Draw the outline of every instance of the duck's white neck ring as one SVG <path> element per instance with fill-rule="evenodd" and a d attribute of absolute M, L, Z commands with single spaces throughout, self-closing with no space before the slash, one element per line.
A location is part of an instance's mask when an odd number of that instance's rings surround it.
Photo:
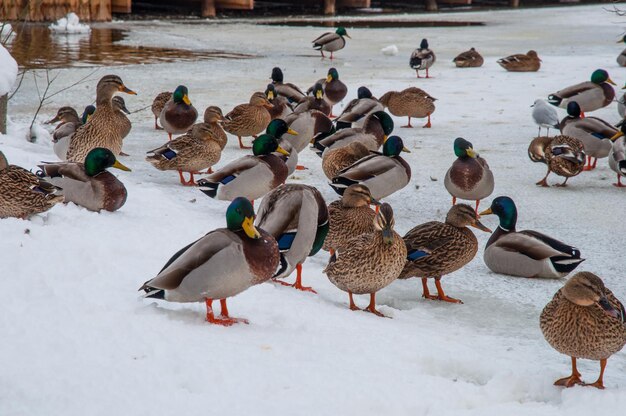
<path fill-rule="evenodd" d="M 499 228 L 506 232 L 510 232 L 510 229 L 507 229 L 503 227 L 500 225 L 499 224 Z"/>

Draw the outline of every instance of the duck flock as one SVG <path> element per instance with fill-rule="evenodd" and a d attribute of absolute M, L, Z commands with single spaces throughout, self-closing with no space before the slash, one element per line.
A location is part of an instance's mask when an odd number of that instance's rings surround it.
<path fill-rule="evenodd" d="M 409 151 L 395 131 L 392 116 L 408 118 L 406 128 L 412 128 L 411 119 L 425 119 L 424 128 L 430 128 L 437 99 L 413 85 L 401 91 L 388 91 L 377 99 L 366 86 L 358 87 L 356 97 L 336 116 L 335 106 L 346 99 L 349 91 L 335 67 L 305 90 L 285 80 L 281 68 L 268 69 L 272 82 L 226 114 L 218 106 L 207 107 L 200 122 L 185 85 L 158 94 L 152 105 L 155 129 L 163 129 L 170 138 L 159 147 L 148 151 L 145 160 L 160 171 L 178 173 L 181 185 L 193 187 L 189 192 L 231 202 L 226 211 L 226 227 L 214 230 L 176 252 L 157 275 L 139 286 L 145 297 L 174 302 L 205 302 L 208 323 L 229 326 L 247 320 L 229 315 L 227 299 L 255 285 L 270 281 L 314 293 L 302 280 L 302 268 L 309 256 L 328 251 L 328 263 L 324 271 L 331 283 L 348 295 L 350 310 L 360 310 L 352 295 L 370 295 L 370 303 L 362 310 L 383 317 L 376 305 L 376 293 L 398 279 L 421 278 L 424 299 L 462 304 L 443 290 L 441 278 L 467 265 L 476 255 L 479 243 L 470 227 L 491 234 L 484 252 L 484 264 L 495 273 L 528 278 L 560 278 L 571 274 L 584 260 L 579 249 L 558 240 L 558 227 L 549 231 L 554 237 L 532 230 L 517 231 L 517 207 L 510 196 L 491 197 L 497 177 L 467 139 L 459 137 L 453 143 L 454 160 L 442 181 L 453 202 L 444 222 L 434 221 L 419 224 L 401 236 L 394 231 L 394 208 L 383 200 L 391 194 L 404 192 L 411 179 L 411 166 L 400 155 Z M 135 94 L 118 75 L 104 75 L 96 85 L 96 105 L 86 107 L 81 117 L 72 107 L 61 107 L 50 123 L 58 123 L 53 135 L 54 151 L 61 161 L 39 164 L 35 173 L 9 163 L 0 151 L 0 218 L 15 217 L 27 219 L 59 204 L 72 202 L 91 211 L 116 211 L 124 205 L 128 194 L 123 183 L 106 169 L 131 170 L 118 160 L 131 126 L 124 101 L 118 93 Z M 563 188 L 570 178 L 595 168 L 599 159 L 606 159 L 617 177 L 615 192 L 621 192 L 621 177 L 626 177 L 626 123 L 616 126 L 586 114 L 612 104 L 616 96 L 607 70 L 598 69 L 584 82 L 547 94 L 532 105 L 532 114 L 540 133 L 528 145 L 529 160 L 546 165 L 547 175 L 536 184 L 546 187 L 549 173 L 564 177 Z M 591 386 L 602 388 L 606 360 L 626 344 L 625 308 L 596 274 L 580 271 L 568 279 L 540 315 L 540 327 L 549 344 L 572 360 L 572 374 L 554 383 L 566 387 L 584 383 L 576 366 L 576 359 L 600 360 L 600 376 Z M 309 169 L 325 176 L 339 199 L 328 203 L 316 187 L 288 181 L 295 170 Z M 428 79 L 437 59 L 425 38 L 410 57 L 409 67 Z M 542 63 L 536 51 L 501 58 L 498 62 L 507 71 L 538 71 Z M 314 39 L 313 46 L 325 57 L 324 51 L 332 54 L 346 47 L 347 30 L 342 27 Z M 249 153 L 213 170 L 226 146 L 233 146 L 227 132 Z M 485 61 L 474 47 L 453 59 L 458 68 L 480 67 Z M 299 165 L 298 153 L 312 151 L 321 158 L 318 166 Z M 500 220 L 493 233 L 480 219 L 493 214 Z M 559 121 L 555 107 L 566 109 L 568 115 Z M 487 209 L 478 209 L 482 200 L 489 200 Z M 283 281 L 295 271 L 295 283 Z M 624 117 L 624 98 L 617 109 Z M 559 130 L 559 134 L 549 137 L 549 129 Z M 215 312 L 214 301 L 220 302 L 220 313 Z"/>

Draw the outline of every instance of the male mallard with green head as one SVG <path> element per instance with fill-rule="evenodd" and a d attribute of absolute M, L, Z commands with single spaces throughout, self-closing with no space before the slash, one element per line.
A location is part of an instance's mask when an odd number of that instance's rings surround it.
<path fill-rule="evenodd" d="M 278 67 L 273 67 L 271 75 L 272 82 L 278 94 L 285 97 L 290 103 L 295 104 L 301 101 L 301 100 L 305 95 L 300 88 L 293 84 L 284 82 L 284 76 L 282 70 Z"/>
<path fill-rule="evenodd" d="M 324 91 L 321 83 L 316 83 L 313 87 L 311 91 L 313 94 L 302 98 L 301 100 L 294 109 L 294 113 L 298 114 L 312 110 L 316 110 L 322 112 L 324 115 L 329 116 L 331 115 L 332 107 L 325 99 L 324 95 Z"/>
<path fill-rule="evenodd" d="M 272 104 L 273 108 L 269 109 L 270 117 L 271 115 L 272 120 L 279 118 L 283 119 L 293 112 L 291 105 L 286 97 L 279 95 L 274 85 L 272 84 L 268 84 L 265 91 L 265 94 L 269 102 Z"/>
<path fill-rule="evenodd" d="M 240 293 L 254 285 L 264 283 L 272 277 L 279 264 L 279 253 L 277 241 L 267 232 L 254 226 L 255 213 L 252 204 L 246 198 L 238 197 L 232 201 L 226 212 L 227 227 L 214 230 L 178 251 L 166 264 L 156 277 L 148 281 L 139 289 L 146 292 L 145 298 L 163 299 L 172 302 L 205 302 L 207 311 L 206 319 L 209 323 L 227 326 L 237 323 L 248 323 L 248 320 L 230 317 L 227 307 L 227 299 Z M 221 306 L 221 315 L 215 318 L 212 303 L 219 298 Z"/>
<path fill-rule="evenodd" d="M 127 197 L 127 191 L 123 183 L 106 169 L 111 167 L 126 171 L 131 170 L 119 162 L 111 151 L 105 148 L 95 148 L 88 153 L 84 163 L 71 162 L 49 163 L 39 165 L 40 170 L 39 176 L 48 180 L 53 184 L 61 188 L 65 203 L 72 202 L 89 210 L 97 212 L 104 210 L 111 212 L 118 210 L 125 204 Z"/>
<path fill-rule="evenodd" d="M 601 278 L 590 272 L 579 272 L 567 281 L 543 310 L 540 317 L 540 328 L 547 342 L 559 352 L 571 357 L 572 372 L 570 376 L 556 380 L 555 385 L 569 387 L 579 384 L 604 389 L 603 377 L 608 358 L 622 349 L 626 342 L 625 307 L 605 285 Z M 584 384 L 576 365 L 577 359 L 600 360 L 600 373 L 597 381 L 591 384 Z"/>
<path fill-rule="evenodd" d="M 357 98 L 352 100 L 345 108 L 343 112 L 336 119 L 337 126 L 341 128 L 346 127 L 361 127 L 363 123 L 368 115 L 378 111 L 383 111 L 384 107 L 377 99 L 373 97 L 371 91 L 366 87 L 362 86 L 358 88 Z"/>
<path fill-rule="evenodd" d="M 317 38 L 313 41 L 313 48 L 320 51 L 323 59 L 325 56 L 323 51 L 328 51 L 331 53 L 330 58 L 332 61 L 333 57 L 333 52 L 343 49 L 346 43 L 344 37 L 352 38 L 347 34 L 346 28 L 339 26 L 335 32 L 327 32 L 323 34 Z"/>
<path fill-rule="evenodd" d="M 561 278 L 573 271 L 584 259 L 580 258 L 580 250 L 574 247 L 536 231 L 527 230 L 523 231 L 516 231 L 517 209 L 513 200 L 505 195 L 494 199 L 488 209 L 479 214 L 485 215 L 496 214 L 499 218 L 499 226 L 493 233 L 487 243 L 484 253 L 484 260 L 489 269 L 496 273 L 514 276 L 537 278 Z"/>
<path fill-rule="evenodd" d="M 168 134 L 170 141 L 173 134 L 182 134 L 189 130 L 196 121 L 198 116 L 198 112 L 191 102 L 188 96 L 188 88 L 183 85 L 179 85 L 175 90 L 170 100 L 164 106 L 159 117 L 159 121 L 163 128 Z"/>
<path fill-rule="evenodd" d="M 612 103 L 615 97 L 615 91 L 611 85 L 616 85 L 610 78 L 608 72 L 602 69 L 597 69 L 592 73 L 590 81 L 580 83 L 560 90 L 548 96 L 548 102 L 556 107 L 567 108 L 569 102 L 573 101 L 577 102 L 580 107 L 582 116 L 584 117 L 584 112 L 590 112 L 607 106 Z"/>
<path fill-rule="evenodd" d="M 419 74 L 419 70 L 426 70 L 426 74 L 425 78 L 429 78 L 429 68 L 436 62 L 436 57 L 433 51 L 429 47 L 427 39 L 422 39 L 419 48 L 415 49 L 412 53 L 410 59 L 410 67 L 416 70 L 416 74 L 417 78 L 421 78 Z"/>
<path fill-rule="evenodd" d="M 338 72 L 336 68 L 329 68 L 326 79 L 320 79 L 313 86 L 308 89 L 307 94 L 316 94 L 316 88 L 318 84 L 321 84 L 323 91 L 323 97 L 330 107 L 330 118 L 335 117 L 332 113 L 333 106 L 342 101 L 347 94 L 347 87 L 339 78 Z"/>
<path fill-rule="evenodd" d="M 486 232 L 492 232 L 480 222 L 478 214 L 468 204 L 459 204 L 451 207 L 447 214 L 445 222 L 432 221 L 417 226 L 407 232 L 403 238 L 407 249 L 407 262 L 398 278 L 403 279 L 418 277 L 422 279 L 423 297 L 427 299 L 456 303 L 463 303 L 458 299 L 452 298 L 446 295 L 442 288 L 440 281 L 443 276 L 451 273 L 461 268 L 470 262 L 476 255 L 478 248 L 478 242 L 472 231 L 466 227 L 471 226 Z M 430 294 L 427 282 L 427 278 L 434 278 L 437 291 L 437 295 Z"/>

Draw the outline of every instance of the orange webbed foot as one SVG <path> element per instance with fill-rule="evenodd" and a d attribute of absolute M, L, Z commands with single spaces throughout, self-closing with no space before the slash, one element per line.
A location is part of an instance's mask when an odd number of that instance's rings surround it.
<path fill-rule="evenodd" d="M 554 382 L 554 385 L 559 386 L 567 387 L 568 388 L 578 384 L 578 385 L 583 384 L 579 374 L 572 374 L 571 376 L 559 379 Z"/>

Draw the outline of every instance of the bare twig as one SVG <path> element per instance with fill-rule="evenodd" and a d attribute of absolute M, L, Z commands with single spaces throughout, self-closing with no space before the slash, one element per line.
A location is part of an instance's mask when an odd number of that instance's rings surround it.
<path fill-rule="evenodd" d="M 130 112 L 130 114 L 134 114 L 145 110 L 151 107 L 153 105 L 151 104 L 149 105 L 148 105 L 137 110 Z"/>
<path fill-rule="evenodd" d="M 605 11 L 616 14 L 616 15 L 621 17 L 626 16 L 626 10 L 620 9 L 616 6 L 614 5 L 612 9 L 604 8 Z"/>
<path fill-rule="evenodd" d="M 8 100 L 11 100 L 13 97 L 19 90 L 21 86 L 25 76 L 29 70 L 25 69 L 21 71 L 20 72 L 18 75 L 19 80 L 13 92 L 8 96 Z"/>

